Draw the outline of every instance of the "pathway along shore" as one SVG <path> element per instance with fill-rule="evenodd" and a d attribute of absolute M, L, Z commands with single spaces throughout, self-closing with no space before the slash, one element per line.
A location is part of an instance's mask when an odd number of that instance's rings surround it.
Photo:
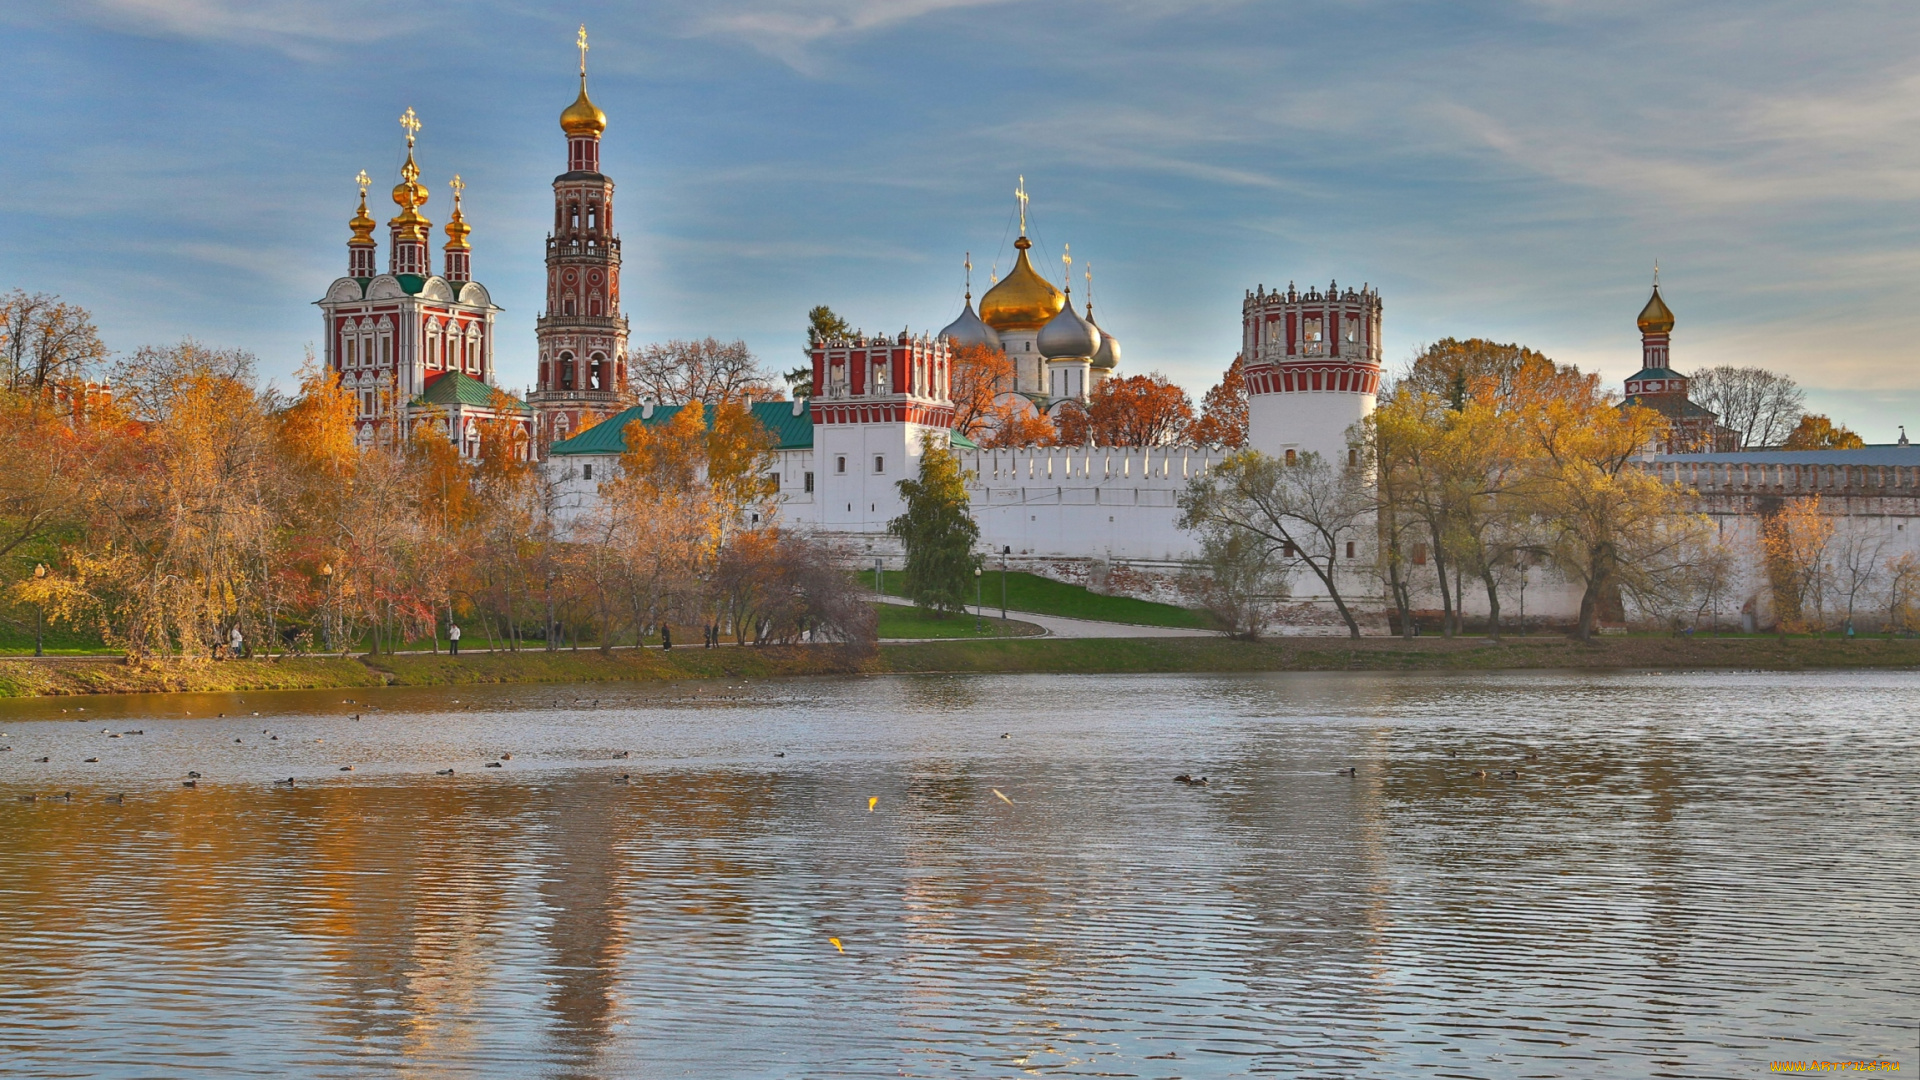
<path fill-rule="evenodd" d="M 1484 638 L 1281 638 L 1249 643 L 1216 637 L 1013 638 L 884 644 L 864 655 L 831 645 L 704 648 L 533 651 L 361 656 L 345 658 L 286 657 L 232 661 L 160 660 L 130 664 L 114 658 L 0 659 L 0 698 L 82 694 L 222 691 L 553 682 L 640 681 L 943 673 L 1037 673 L 1092 674 L 1320 671 L 1676 670 L 1693 669 L 1798 670 L 1816 668 L 1920 668 L 1920 640 L 1873 638 L 1681 637 L 1653 636 L 1608 637 L 1589 645 L 1545 635 L 1492 642 Z"/>

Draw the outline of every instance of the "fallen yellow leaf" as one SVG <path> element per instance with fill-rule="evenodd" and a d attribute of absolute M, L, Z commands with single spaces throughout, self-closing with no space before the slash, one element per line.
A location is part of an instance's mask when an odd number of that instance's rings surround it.
<path fill-rule="evenodd" d="M 870 797 L 868 801 L 868 808 L 870 813 L 873 812 L 877 803 L 877 797 Z"/>
<path fill-rule="evenodd" d="M 1011 806 L 1015 803 L 1007 796 L 995 787 L 991 792 L 1004 802 Z"/>
<path fill-rule="evenodd" d="M 844 954 L 844 949 L 840 940 L 836 937 L 830 937 L 829 940 L 841 954 Z"/>

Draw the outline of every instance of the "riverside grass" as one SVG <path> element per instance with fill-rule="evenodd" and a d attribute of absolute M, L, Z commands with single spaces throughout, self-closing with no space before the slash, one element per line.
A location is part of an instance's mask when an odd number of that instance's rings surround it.
<path fill-rule="evenodd" d="M 1483 672 L 1510 670 L 1769 670 L 1920 668 L 1920 640 L 1779 638 L 1771 636 L 1678 638 L 1652 635 L 1605 638 L 1591 645 L 1551 636 L 1513 638 L 1497 643 L 1481 638 L 1363 638 L 1282 638 L 1250 643 L 1222 638 L 1003 639 L 884 644 L 865 657 L 832 646 L 795 646 L 653 649 L 579 650 L 353 657 L 226 661 L 186 660 L 127 663 L 117 659 L 0 659 L 0 698 L 112 693 L 200 692 L 507 683 L 698 680 L 830 675 L 1235 673 L 1324 671 Z"/>

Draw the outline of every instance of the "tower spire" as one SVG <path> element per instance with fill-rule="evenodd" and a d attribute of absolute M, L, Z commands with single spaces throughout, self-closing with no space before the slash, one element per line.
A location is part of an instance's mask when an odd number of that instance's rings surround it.
<path fill-rule="evenodd" d="M 349 223 L 352 236 L 348 242 L 349 252 L 349 277 L 365 279 L 375 276 L 375 263 L 378 246 L 372 235 L 378 224 L 367 211 L 366 195 L 372 181 L 363 168 L 355 178 L 359 191 L 359 203 L 357 211 Z"/>
<path fill-rule="evenodd" d="M 414 146 L 417 134 L 422 125 L 414 109 L 410 107 L 399 117 L 399 124 L 404 129 L 407 145 L 407 159 L 401 170 L 402 182 L 393 189 L 392 198 L 401 211 L 389 223 L 392 244 L 391 273 L 426 276 L 429 272 L 427 247 L 431 222 L 418 210 L 429 200 L 429 191 L 418 182 L 420 171 L 414 158 Z"/>
<path fill-rule="evenodd" d="M 966 301 L 970 306 L 971 298 L 971 270 L 970 251 L 966 253 L 964 261 L 965 273 L 965 297 Z"/>
<path fill-rule="evenodd" d="M 1024 188 L 1024 176 L 1020 175 L 1015 194 L 1019 205 L 1019 220 L 1020 236 L 1024 238 L 1027 233 L 1027 205 L 1029 201 L 1029 197 Z"/>
<path fill-rule="evenodd" d="M 472 228 L 465 221 L 461 204 L 461 197 L 466 185 L 457 173 L 448 184 L 453 191 L 453 207 L 445 230 L 448 240 L 444 248 L 445 278 L 451 282 L 463 282 L 470 279 L 470 246 L 468 240 Z"/>

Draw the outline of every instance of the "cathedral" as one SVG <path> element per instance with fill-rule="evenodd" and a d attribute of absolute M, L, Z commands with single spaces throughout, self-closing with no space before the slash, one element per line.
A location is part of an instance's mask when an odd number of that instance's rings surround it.
<path fill-rule="evenodd" d="M 1084 403 L 1101 382 L 1115 373 L 1120 357 L 1118 341 L 1095 323 L 1091 300 L 1091 274 L 1088 270 L 1085 316 L 1075 313 L 1071 298 L 1071 257 L 1063 253 L 1065 289 L 1057 288 L 1033 268 L 1028 253 L 1033 245 L 1027 235 L 1027 197 L 1023 177 L 1018 191 L 1020 228 L 1014 268 L 982 296 L 979 313 L 974 312 L 969 285 L 961 314 L 938 335 L 957 348 L 985 348 L 1005 354 L 1011 362 L 1015 382 L 1008 395 L 1052 416 L 1068 401 Z"/>
<path fill-rule="evenodd" d="M 430 272 L 431 221 L 421 211 L 430 198 L 414 154 L 421 121 L 410 107 L 401 118 L 408 154 L 392 197 L 399 211 L 391 221 L 388 270 L 378 271 L 377 225 L 365 201 L 371 180 L 361 172 L 359 208 L 350 222 L 348 275 L 334 280 L 322 301 L 326 363 L 355 398 L 355 435 L 360 445 L 399 444 L 422 422 L 438 425 L 465 457 L 478 458 L 483 430 L 504 428 L 523 459 L 614 412 L 626 384 L 627 322 L 619 307 L 620 240 L 613 230 L 613 181 L 599 171 L 599 143 L 607 118 L 588 96 L 585 28 L 578 39 L 581 57 L 578 96 L 559 116 L 567 144 L 567 170 L 554 179 L 554 225 L 546 241 L 547 311 L 537 319 L 537 386 L 524 402 L 496 387 L 495 307 L 485 287 L 471 277 L 471 232 L 460 202 L 465 183 L 455 174 L 441 275 Z"/>

